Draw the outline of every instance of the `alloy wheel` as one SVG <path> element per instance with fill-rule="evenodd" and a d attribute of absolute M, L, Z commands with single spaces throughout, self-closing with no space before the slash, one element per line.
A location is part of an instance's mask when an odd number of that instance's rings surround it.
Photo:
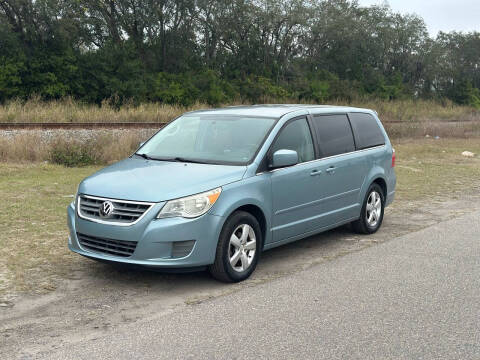
<path fill-rule="evenodd" d="M 240 272 L 244 272 L 250 267 L 255 256 L 256 248 L 256 237 L 254 229 L 249 224 L 241 224 L 235 228 L 230 238 L 229 247 L 229 258 L 230 264 L 235 271 Z"/>
<path fill-rule="evenodd" d="M 368 225 L 372 228 L 376 226 L 380 218 L 382 209 L 382 205 L 381 198 L 380 194 L 376 191 L 372 191 L 369 196 L 367 200 L 366 211 L 366 221 Z"/>

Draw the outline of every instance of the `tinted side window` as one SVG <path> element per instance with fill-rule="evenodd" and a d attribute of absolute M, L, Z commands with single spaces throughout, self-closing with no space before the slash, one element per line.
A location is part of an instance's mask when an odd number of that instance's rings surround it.
<path fill-rule="evenodd" d="M 337 115 L 323 115 L 314 117 L 314 123 L 317 135 L 318 143 L 323 157 L 333 156 L 339 154 L 351 152 L 355 150 L 355 146 L 352 131 L 347 116 L 344 114 L 339 114 Z"/>
<path fill-rule="evenodd" d="M 304 162 L 314 160 L 314 148 L 310 130 L 306 119 L 300 119 L 289 123 L 282 129 L 272 148 L 272 154 L 278 150 L 284 149 L 293 150 L 298 152 L 299 162 Z"/>
<path fill-rule="evenodd" d="M 353 130 L 354 130 L 357 149 L 363 149 L 371 147 L 385 144 L 385 139 L 383 134 L 376 120 L 372 115 L 364 113 L 350 113 L 349 116 Z"/>

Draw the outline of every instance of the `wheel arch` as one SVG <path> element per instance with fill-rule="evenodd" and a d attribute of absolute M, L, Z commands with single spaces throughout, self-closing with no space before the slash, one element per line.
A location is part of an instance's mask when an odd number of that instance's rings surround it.
<path fill-rule="evenodd" d="M 371 184 L 376 183 L 384 190 L 384 196 L 386 197 L 388 193 L 387 192 L 388 188 L 387 187 L 388 182 L 387 181 L 387 176 L 383 167 L 376 165 L 374 165 L 370 170 L 364 180 L 360 194 L 359 202 L 363 201 L 367 191 Z"/>
<path fill-rule="evenodd" d="M 385 200 L 388 194 L 387 189 L 387 185 L 386 180 L 382 177 L 379 176 L 372 181 L 371 182 L 369 186 L 372 184 L 376 183 L 377 184 L 382 188 L 384 198 Z"/>
<path fill-rule="evenodd" d="M 224 213 L 224 219 L 221 225 L 220 230 L 224 227 L 227 221 L 235 212 L 239 211 L 243 211 L 247 212 L 256 218 L 260 226 L 262 238 L 262 249 L 268 241 L 270 234 L 268 230 L 270 227 L 270 222 L 268 214 L 262 206 L 253 199 L 243 199 L 245 200 L 236 203 L 229 207 Z"/>
<path fill-rule="evenodd" d="M 249 213 L 256 218 L 260 226 L 261 231 L 262 235 L 262 249 L 264 245 L 267 232 L 267 222 L 266 217 L 262 209 L 256 205 L 252 204 L 245 204 L 233 210 L 229 216 L 238 211 L 244 211 L 248 213 Z"/>

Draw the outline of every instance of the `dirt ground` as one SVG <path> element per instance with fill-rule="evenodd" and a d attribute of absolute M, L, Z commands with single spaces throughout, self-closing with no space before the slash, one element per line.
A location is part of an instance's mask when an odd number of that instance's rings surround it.
<path fill-rule="evenodd" d="M 0 309 L 0 352 L 3 358 L 14 358 L 29 359 L 40 353 L 83 339 L 93 339 L 127 323 L 156 318 L 161 322 L 162 315 L 220 296 L 298 272 L 321 262 L 331 261 L 338 257 L 387 241 L 393 241 L 397 237 L 464 214 L 480 208 L 480 180 L 468 193 L 458 194 L 447 200 L 439 197 L 421 201 L 404 201 L 387 208 L 383 225 L 380 231 L 371 237 L 353 234 L 347 226 L 265 252 L 253 277 L 243 283 L 231 285 L 217 282 L 206 273 L 168 274 L 145 271 L 136 271 L 118 268 L 88 260 L 88 266 L 79 267 L 52 292 L 42 296 L 25 296 L 18 300 L 14 307 L 5 306 Z"/>

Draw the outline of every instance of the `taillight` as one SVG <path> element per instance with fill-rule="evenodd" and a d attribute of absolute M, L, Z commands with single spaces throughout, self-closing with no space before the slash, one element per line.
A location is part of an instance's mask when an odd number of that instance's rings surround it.
<path fill-rule="evenodd" d="M 395 163 L 396 159 L 395 149 L 392 149 L 392 159 L 391 166 L 392 168 L 395 167 Z"/>

